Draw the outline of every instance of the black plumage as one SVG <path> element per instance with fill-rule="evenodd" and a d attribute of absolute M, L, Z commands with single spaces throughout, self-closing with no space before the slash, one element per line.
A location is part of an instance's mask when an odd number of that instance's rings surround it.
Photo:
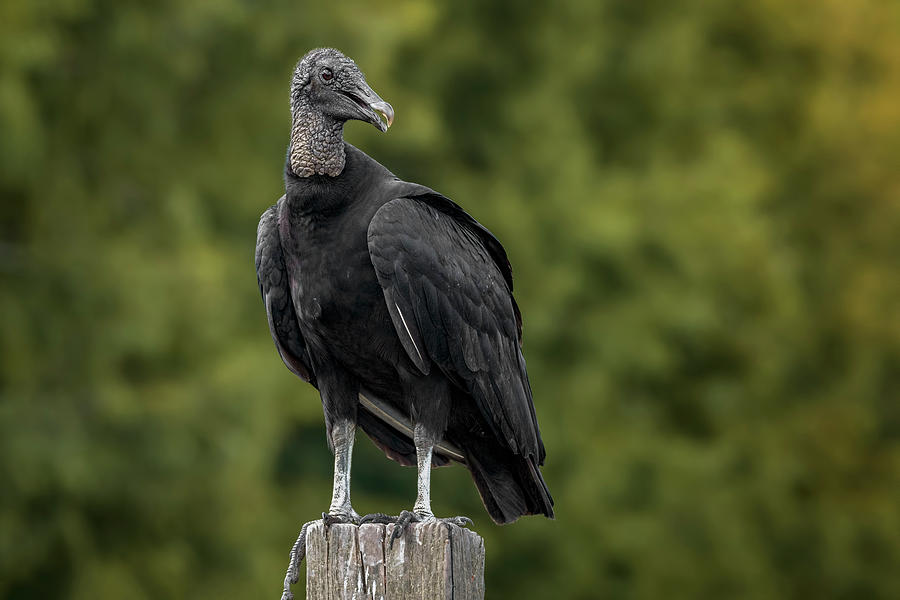
<path fill-rule="evenodd" d="M 521 346 L 521 317 L 512 294 L 512 272 L 504 249 L 494 236 L 452 201 L 427 187 L 399 180 L 383 166 L 342 139 L 342 124 L 353 117 L 386 129 L 376 110 L 392 122 L 393 109 L 372 91 L 352 61 L 333 49 L 311 51 L 298 64 L 292 84 L 292 134 L 285 174 L 286 193 L 259 221 L 255 264 L 271 332 L 281 358 L 291 371 L 319 389 L 322 399 L 329 442 L 335 453 L 335 490 L 328 516 L 334 520 L 359 521 L 349 500 L 349 473 L 354 429 L 359 425 L 389 457 L 403 464 L 419 466 L 419 489 L 412 519 L 431 519 L 428 467 L 454 461 L 467 465 L 490 515 L 498 523 L 508 523 L 527 513 L 553 516 L 553 502 L 538 468 L 545 458 Z"/>

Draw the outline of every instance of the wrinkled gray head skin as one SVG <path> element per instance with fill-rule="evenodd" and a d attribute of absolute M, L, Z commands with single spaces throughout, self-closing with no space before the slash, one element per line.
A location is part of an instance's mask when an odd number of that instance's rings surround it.
<path fill-rule="evenodd" d="M 343 125 L 347 120 L 354 119 L 370 123 L 384 133 L 393 121 L 393 108 L 371 89 L 354 61 L 333 48 L 319 48 L 309 52 L 298 62 L 291 83 L 291 103 L 292 123 L 290 153 L 291 170 L 299 177 L 308 177 L 314 174 L 336 176 L 342 172 L 344 166 Z M 380 118 L 379 113 L 384 116 L 386 123 Z"/>

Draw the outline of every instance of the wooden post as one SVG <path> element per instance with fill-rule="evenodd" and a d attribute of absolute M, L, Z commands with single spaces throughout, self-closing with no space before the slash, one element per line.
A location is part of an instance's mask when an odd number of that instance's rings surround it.
<path fill-rule="evenodd" d="M 307 600 L 484 600 L 484 540 L 476 533 L 467 529 L 438 522 L 410 524 L 405 533 L 391 545 L 389 541 L 395 525 L 367 524 L 360 526 L 349 524 L 335 524 L 325 529 L 320 520 L 309 525 L 306 535 Z"/>

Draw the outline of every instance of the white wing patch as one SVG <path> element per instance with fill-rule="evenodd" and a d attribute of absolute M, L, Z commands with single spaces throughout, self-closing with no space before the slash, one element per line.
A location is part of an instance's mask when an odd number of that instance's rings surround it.
<path fill-rule="evenodd" d="M 420 361 L 424 364 L 425 362 L 424 358 L 416 344 L 412 336 L 404 316 L 401 310 L 396 301 L 395 302 L 395 307 L 401 319 L 403 325 L 407 334 L 415 349 Z"/>

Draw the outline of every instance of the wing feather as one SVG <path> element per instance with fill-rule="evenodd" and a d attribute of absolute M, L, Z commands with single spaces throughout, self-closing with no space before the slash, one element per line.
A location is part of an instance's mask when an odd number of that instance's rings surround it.
<path fill-rule="evenodd" d="M 270 331 L 278 352 L 288 369 L 304 380 L 316 387 L 316 380 L 308 358 L 306 344 L 300 331 L 290 292 L 289 280 L 285 265 L 278 225 L 278 208 L 280 202 L 266 210 L 261 217 L 258 227 L 255 260 L 259 288 L 265 305 Z"/>
<path fill-rule="evenodd" d="M 410 359 L 425 374 L 432 364 L 471 396 L 496 435 L 514 452 L 532 456 L 543 463 L 544 452 L 535 417 L 530 388 L 520 347 L 521 320 L 512 296 L 508 262 L 504 251 L 495 238 L 454 204 L 455 210 L 442 210 L 440 202 L 424 202 L 417 198 L 397 198 L 381 207 L 371 221 L 368 231 L 369 252 L 395 328 Z M 489 244 L 483 241 L 486 234 L 493 242 Z"/>

